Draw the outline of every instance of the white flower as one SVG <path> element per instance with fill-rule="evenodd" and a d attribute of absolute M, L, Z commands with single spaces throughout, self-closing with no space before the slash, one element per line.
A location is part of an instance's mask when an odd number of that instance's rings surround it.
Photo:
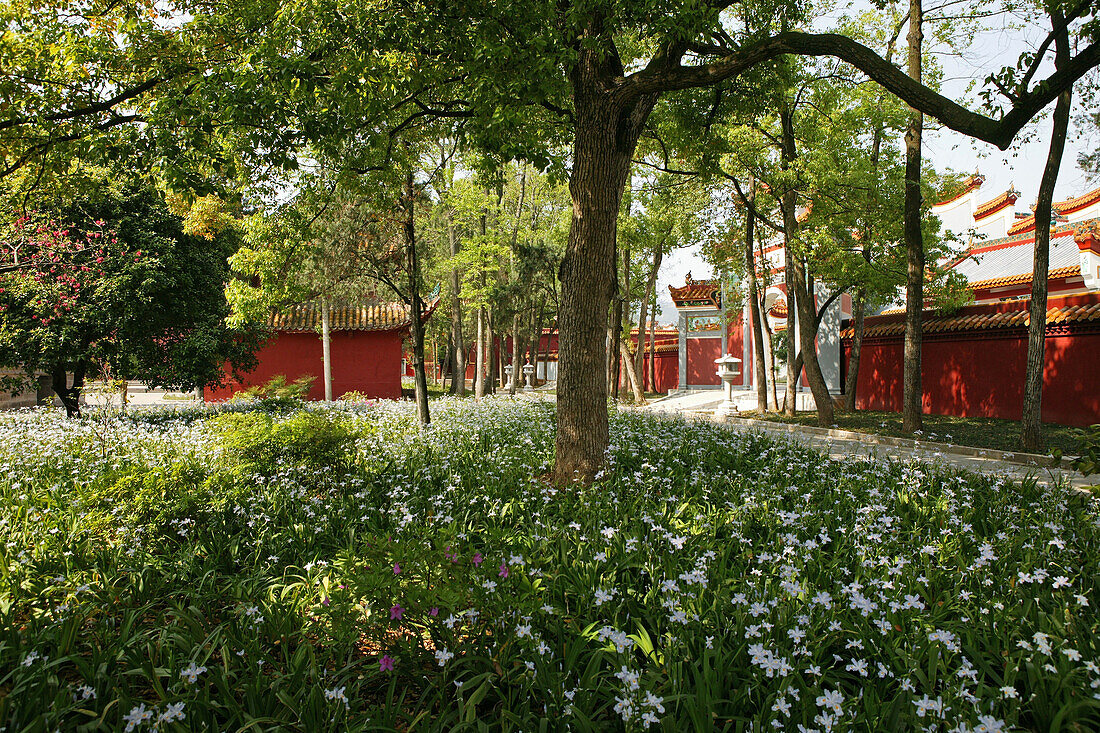
<path fill-rule="evenodd" d="M 1066 648 L 1061 651 L 1071 661 L 1080 661 L 1081 655 L 1076 649 L 1070 648 Z"/>
<path fill-rule="evenodd" d="M 133 708 L 122 720 L 126 723 L 125 732 L 129 733 L 153 716 L 153 711 L 147 709 L 143 703 L 138 706 Z"/>
<path fill-rule="evenodd" d="M 157 717 L 157 724 L 174 722 L 178 720 L 182 720 L 186 717 L 183 711 L 184 706 L 184 702 L 176 702 L 168 705 L 164 711 Z"/>
<path fill-rule="evenodd" d="M 449 651 L 445 648 L 434 651 L 439 666 L 444 666 L 446 662 L 453 658 L 454 654 Z"/>
<path fill-rule="evenodd" d="M 1005 699 L 1018 699 L 1018 693 L 1015 687 L 1011 686 L 1004 686 L 1000 688 L 1002 695 Z"/>
<path fill-rule="evenodd" d="M 349 708 L 350 704 L 345 694 L 346 687 L 336 687 L 324 690 L 324 696 L 326 700 L 333 700 L 345 703 L 345 708 Z"/>
<path fill-rule="evenodd" d="M 196 666 L 193 661 L 192 661 L 187 668 L 180 672 L 180 676 L 186 680 L 189 684 L 193 684 L 197 679 L 199 675 L 206 672 L 207 668 L 204 666 Z"/>

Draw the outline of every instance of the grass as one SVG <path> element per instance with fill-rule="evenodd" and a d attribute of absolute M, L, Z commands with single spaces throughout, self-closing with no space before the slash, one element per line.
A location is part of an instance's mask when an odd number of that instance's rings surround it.
<path fill-rule="evenodd" d="M 904 432 L 900 414 L 893 412 L 859 411 L 852 413 L 836 411 L 834 415 L 835 426 L 842 429 L 879 435 L 907 438 L 917 437 L 923 440 L 941 442 L 972 447 L 1013 452 L 1022 450 L 1019 440 L 1020 422 L 993 418 L 969 418 L 945 415 L 924 414 L 923 419 L 924 431 L 918 436 Z M 1053 424 L 1045 424 L 1044 433 L 1048 449 L 1059 448 L 1065 455 L 1075 455 L 1077 451 L 1074 435 L 1075 428 Z M 801 412 L 792 417 L 770 412 L 763 413 L 751 411 L 742 413 L 742 417 L 818 427 L 817 411 Z"/>
<path fill-rule="evenodd" d="M 545 479 L 553 463 L 554 405 L 509 398 L 434 401 L 432 427 L 420 429 L 411 402 L 304 404 L 282 399 L 206 408 L 174 406 L 66 420 L 50 410 L 0 415 L 0 728 L 10 730 L 663 731 L 1100 730 L 1100 504 L 1064 490 L 965 474 L 946 467 L 881 459 L 834 461 L 800 445 L 714 425 L 613 411 L 607 466 L 592 486 L 553 486 Z"/>

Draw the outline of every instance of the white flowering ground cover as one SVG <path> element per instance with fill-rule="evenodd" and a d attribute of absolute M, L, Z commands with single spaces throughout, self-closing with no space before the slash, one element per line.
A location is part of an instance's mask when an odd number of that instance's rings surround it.
<path fill-rule="evenodd" d="M 558 489 L 546 481 L 552 458 L 553 407 L 503 399 L 436 402 L 432 429 L 419 432 L 411 405 L 389 403 L 214 415 L 203 411 L 148 412 L 75 422 L 45 411 L 0 416 L 0 726 L 5 730 L 603 730 L 960 731 L 1100 729 L 1099 508 L 1066 491 L 1002 482 L 921 464 L 830 460 L 806 449 L 709 425 L 616 413 L 609 469 L 593 487 Z"/>

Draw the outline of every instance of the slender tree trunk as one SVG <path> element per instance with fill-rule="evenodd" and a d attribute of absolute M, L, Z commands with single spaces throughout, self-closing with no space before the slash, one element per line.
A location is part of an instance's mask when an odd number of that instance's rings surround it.
<path fill-rule="evenodd" d="M 477 335 L 475 369 L 475 398 L 479 399 L 485 396 L 485 306 L 479 306 L 477 313 Z"/>
<path fill-rule="evenodd" d="M 1051 235 L 1053 194 L 1066 142 L 1071 106 L 1071 90 L 1067 90 L 1058 96 L 1053 118 L 1053 128 L 1048 156 L 1040 185 L 1035 213 L 1035 238 L 1034 242 L 1032 290 L 1029 308 L 1028 344 L 1021 428 L 1021 445 L 1026 450 L 1039 451 L 1043 446 L 1041 408 L 1045 355 L 1046 314 L 1048 297 L 1049 245 Z M 1060 67 L 1069 54 L 1068 40 L 1064 31 L 1056 38 L 1058 62 Z M 1061 14 L 1056 11 L 1052 15 L 1056 27 L 1061 24 Z"/>
<path fill-rule="evenodd" d="M 650 386 L 651 391 L 657 392 L 656 361 L 655 343 L 656 339 L 657 323 L 657 303 L 655 294 L 650 304 L 649 331 L 649 364 Z M 659 270 L 663 259 L 663 248 L 658 248 L 655 255 L 654 268 L 654 272 L 659 274 Z"/>
<path fill-rule="evenodd" d="M 833 424 L 833 410 L 832 399 L 821 372 L 816 349 L 817 315 L 812 282 L 806 270 L 806 259 L 803 255 L 791 256 L 791 269 L 793 277 L 787 283 L 788 293 L 794 291 L 797 316 L 799 346 L 809 385 L 815 401 L 819 425 L 828 426 Z M 795 191 L 789 188 L 784 194 L 783 212 L 786 247 L 788 251 L 797 241 L 798 224 L 796 214 Z M 780 114 L 782 129 L 783 157 L 789 166 L 797 157 L 795 142 L 792 111 L 785 109 Z M 796 366 L 793 371 L 797 378 L 802 370 Z"/>
<path fill-rule="evenodd" d="M 865 316 L 865 288 L 857 288 L 853 301 L 853 332 L 852 345 L 848 363 L 848 369 L 845 385 L 845 411 L 852 412 L 856 411 L 857 390 Z"/>
<path fill-rule="evenodd" d="M 787 351 L 787 376 L 784 403 L 784 412 L 792 417 L 797 411 L 796 397 L 798 385 L 801 379 L 801 369 L 796 368 L 797 350 L 795 328 L 796 321 L 801 321 L 796 309 L 798 297 L 796 282 L 795 255 L 793 251 L 795 232 L 797 226 L 795 190 L 789 187 L 782 195 L 780 205 L 784 221 L 784 250 L 785 272 L 784 277 L 787 300 L 787 325 L 784 335 Z M 780 163 L 784 170 L 789 169 L 794 160 L 794 150 L 788 150 L 785 140 Z M 791 113 L 784 102 L 781 118 L 784 135 L 793 122 Z"/>
<path fill-rule="evenodd" d="M 655 290 L 658 271 L 661 260 L 662 245 L 658 244 L 654 250 L 653 263 L 646 284 L 645 292 L 641 302 L 638 323 L 638 329 L 637 346 L 635 354 L 635 369 L 641 378 L 644 390 L 646 381 L 644 368 L 645 358 L 645 341 L 647 328 L 651 317 L 649 313 Z M 653 389 L 651 380 L 650 389 Z"/>
<path fill-rule="evenodd" d="M 909 124 L 905 134 L 906 160 L 903 228 L 907 254 L 906 310 L 903 361 L 903 398 L 902 413 L 903 431 L 911 433 L 922 429 L 922 376 L 921 371 L 923 288 L 925 272 L 925 257 L 921 226 L 921 170 L 923 115 L 911 107 Z M 922 64 L 923 14 L 921 0 L 910 0 L 908 74 L 918 82 L 922 80 Z"/>
<path fill-rule="evenodd" d="M 322 333 L 321 337 L 322 343 L 323 369 L 324 393 L 326 402 L 331 402 L 333 397 L 331 353 L 330 312 L 330 305 L 328 299 L 322 299 L 321 303 L 322 327 Z"/>
<path fill-rule="evenodd" d="M 613 300 L 612 312 L 608 320 L 608 332 L 607 337 L 608 349 L 608 392 L 617 399 L 620 387 L 621 374 L 620 370 L 621 358 L 620 339 L 623 308 L 623 299 L 617 295 Z"/>
<path fill-rule="evenodd" d="M 411 171 L 406 174 L 405 185 L 405 211 L 404 232 L 406 245 L 409 283 L 409 297 L 415 390 L 418 414 L 421 425 L 426 426 L 430 424 L 426 374 L 424 360 L 424 326 L 423 321 L 424 305 L 420 295 L 419 285 L 420 277 L 420 265 L 416 242 L 415 221 L 415 193 L 413 175 Z"/>
<path fill-rule="evenodd" d="M 560 333 L 555 470 L 555 480 L 560 483 L 578 480 L 588 483 L 602 467 L 609 442 L 606 382 L 603 377 L 604 343 L 608 313 L 616 286 L 616 241 L 619 206 L 639 136 L 658 97 L 646 94 L 625 105 L 614 96 L 615 80 L 623 74 L 621 63 L 604 48 L 583 46 L 571 76 L 575 114 L 574 164 L 570 179 L 573 214 L 566 251 L 560 266 L 561 298 L 558 315 Z M 597 16 L 587 32 L 597 39 L 602 32 L 602 22 Z"/>
<path fill-rule="evenodd" d="M 452 266 L 450 272 L 452 291 L 451 314 L 451 328 L 454 347 L 454 373 L 452 379 L 452 392 L 458 396 L 465 396 L 466 390 L 465 380 L 466 366 L 465 338 L 463 332 L 463 319 L 461 297 L 461 278 L 459 270 Z M 455 232 L 453 220 L 453 210 L 447 209 L 446 222 L 451 258 L 457 257 L 459 251 L 459 241 Z"/>
<path fill-rule="evenodd" d="M 523 350 L 520 342 L 521 338 L 521 317 L 518 311 L 513 316 L 512 352 L 511 357 L 512 375 L 508 387 L 509 394 L 514 396 L 516 392 L 517 377 L 522 373 L 521 368 L 522 366 L 521 361 Z"/>
<path fill-rule="evenodd" d="M 545 311 L 545 298 L 540 306 L 537 316 L 533 313 L 532 316 L 532 328 L 528 358 L 528 362 L 536 368 L 531 378 L 533 386 L 538 377 L 539 352 L 541 347 L 542 333 Z"/>
<path fill-rule="evenodd" d="M 754 354 L 754 371 L 757 382 L 756 386 L 758 409 L 762 412 L 767 411 L 767 373 L 763 348 L 763 336 L 761 324 L 761 314 L 754 251 L 755 217 L 751 207 L 746 207 L 745 249 L 744 254 L 748 279 L 748 294 Z M 756 180 L 751 178 L 746 197 L 750 205 L 755 201 Z"/>
<path fill-rule="evenodd" d="M 486 390 L 487 394 L 495 394 L 497 389 L 497 380 L 499 373 L 499 364 L 502 349 L 497 341 L 498 337 L 496 331 L 493 310 L 491 306 L 487 309 L 486 320 L 487 344 L 488 351 L 487 356 L 488 369 Z"/>
<path fill-rule="evenodd" d="M 647 404 L 642 389 L 639 377 L 629 351 L 629 345 L 625 338 L 620 340 L 620 347 L 624 355 L 623 362 L 627 376 L 633 395 L 635 405 L 639 406 Z"/>

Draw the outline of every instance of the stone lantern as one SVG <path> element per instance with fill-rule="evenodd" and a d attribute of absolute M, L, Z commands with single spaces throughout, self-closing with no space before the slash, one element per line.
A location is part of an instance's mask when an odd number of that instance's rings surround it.
<path fill-rule="evenodd" d="M 717 375 L 722 379 L 724 394 L 724 402 L 716 411 L 716 415 L 723 415 L 727 416 L 736 414 L 737 409 L 732 396 L 734 378 L 741 374 L 741 360 L 727 354 L 715 360 L 717 367 Z"/>
<path fill-rule="evenodd" d="M 524 387 L 524 391 L 533 391 L 534 387 L 533 382 L 533 376 L 536 368 L 528 362 L 521 368 L 527 385 Z"/>
<path fill-rule="evenodd" d="M 514 372 L 515 368 L 513 364 L 507 364 L 504 368 L 507 380 L 505 387 L 507 389 L 511 389 L 513 386 L 513 382 Z"/>

